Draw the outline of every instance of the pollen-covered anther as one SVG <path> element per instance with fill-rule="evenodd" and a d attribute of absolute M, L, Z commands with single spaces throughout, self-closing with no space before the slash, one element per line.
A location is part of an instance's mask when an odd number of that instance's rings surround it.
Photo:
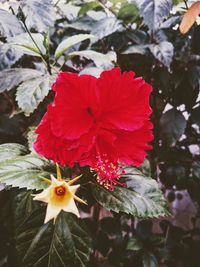
<path fill-rule="evenodd" d="M 123 186 L 118 180 L 119 180 L 122 172 L 121 168 L 117 162 L 113 162 L 110 160 L 108 158 L 106 154 L 103 154 L 101 157 L 98 153 L 98 155 L 96 158 L 97 161 L 96 162 L 94 168 L 93 166 L 93 170 L 97 172 L 97 182 L 101 185 L 103 185 L 106 189 L 111 191 L 115 188 L 112 187 L 117 184 L 119 184 Z"/>

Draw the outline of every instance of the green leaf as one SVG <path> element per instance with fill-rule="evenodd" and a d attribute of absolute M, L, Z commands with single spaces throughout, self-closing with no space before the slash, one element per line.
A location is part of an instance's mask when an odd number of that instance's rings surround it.
<path fill-rule="evenodd" d="M 9 68 L 14 64 L 23 56 L 23 52 L 17 49 L 6 43 L 4 44 L 0 44 L 0 70 L 5 70 L 3 69 Z"/>
<path fill-rule="evenodd" d="M 87 39 L 94 37 L 93 35 L 87 34 L 79 34 L 77 35 L 76 35 L 69 37 L 61 42 L 58 46 L 55 52 L 55 58 L 57 59 L 71 47 L 78 43 L 79 43 Z"/>
<path fill-rule="evenodd" d="M 169 215 L 167 208 L 167 204 L 165 199 L 156 181 L 148 177 L 146 177 L 138 170 L 133 168 L 129 168 L 126 175 L 124 175 L 122 181 L 124 180 L 126 183 L 126 187 L 115 186 L 113 191 L 109 191 L 102 187 L 96 183 L 92 183 L 92 192 L 96 200 L 105 208 L 112 211 L 117 212 L 123 212 L 139 218 L 150 218 Z"/>
<path fill-rule="evenodd" d="M 139 8 L 141 16 L 143 17 L 145 23 L 151 30 L 155 30 L 159 28 L 161 24 L 168 16 L 172 7 L 172 1 L 170 0 L 158 0 L 160 1 L 154 0 L 136 0 L 136 2 Z"/>
<path fill-rule="evenodd" d="M 161 136 L 164 140 L 169 146 L 174 146 L 176 143 L 180 138 L 184 132 L 186 127 L 187 122 L 186 122 L 185 118 L 179 110 L 173 109 L 175 108 L 169 110 L 163 114 L 160 120 L 161 132 Z"/>
<path fill-rule="evenodd" d="M 121 53 L 124 54 L 140 54 L 145 55 L 147 52 L 147 48 L 150 46 L 146 45 L 134 45 L 130 46 Z"/>
<path fill-rule="evenodd" d="M 12 14 L 7 11 L 0 9 L 0 35 L 6 37 L 10 37 L 23 33 L 24 31 L 22 27 L 22 26 L 17 18 Z"/>
<path fill-rule="evenodd" d="M 196 107 L 198 108 L 193 109 L 191 113 L 191 119 L 193 123 L 198 125 L 200 128 L 200 107 Z"/>
<path fill-rule="evenodd" d="M 17 35 L 18 36 L 8 38 L 8 43 L 21 50 L 26 54 L 34 56 L 41 56 L 41 52 L 44 56 L 46 54 L 46 50 L 43 43 L 44 43 L 44 37 L 42 34 L 38 33 L 31 33 L 32 39 L 28 33 L 24 33 Z"/>
<path fill-rule="evenodd" d="M 20 156 L 4 161 L 0 162 L 0 182 L 13 187 L 25 188 L 30 189 L 43 189 L 47 187 L 48 186 L 47 182 L 43 179 L 43 177 L 47 177 L 49 176 L 49 172 L 45 171 L 44 168 L 48 165 L 48 161 L 42 158 L 35 154 L 27 154 L 29 155 Z"/>
<path fill-rule="evenodd" d="M 17 89 L 16 99 L 19 107 L 23 110 L 24 114 L 28 116 L 36 109 L 40 102 L 42 102 L 47 95 L 51 87 L 49 75 L 45 75 L 40 77 L 32 79 L 31 79 L 22 83 Z"/>
<path fill-rule="evenodd" d="M 130 238 L 128 241 L 127 246 L 126 250 L 127 248 L 127 250 L 136 251 L 141 250 L 143 247 L 142 243 L 137 239 L 135 238 Z"/>
<path fill-rule="evenodd" d="M 27 154 L 27 148 L 20 144 L 14 143 L 7 143 L 5 144 L 1 144 L 0 147 L 0 162 L 10 159 L 14 158 L 21 155 Z"/>
<path fill-rule="evenodd" d="M 75 30 L 89 32 L 93 29 L 93 27 L 96 22 L 97 21 L 92 18 L 88 16 L 84 16 L 79 18 L 77 20 L 73 21 L 73 18 L 71 23 L 69 23 L 65 24 L 65 27 L 68 28 L 77 29 Z"/>
<path fill-rule="evenodd" d="M 132 3 L 125 3 L 120 9 L 117 16 L 118 18 L 126 22 L 127 23 L 131 23 L 137 19 L 139 13 L 138 12 L 137 6 Z"/>
<path fill-rule="evenodd" d="M 96 8 L 101 7 L 100 3 L 97 1 L 90 1 L 92 2 L 87 2 L 82 4 L 78 14 L 80 16 L 85 14 L 89 11 L 91 10 L 95 10 Z"/>
<path fill-rule="evenodd" d="M 13 202 L 12 204 L 14 219 L 14 228 L 16 234 L 18 230 L 22 224 L 33 212 L 39 204 L 35 201 L 33 201 L 32 191 L 25 191 L 19 190 L 17 194 L 12 201 Z"/>
<path fill-rule="evenodd" d="M 95 38 L 93 38 L 92 43 L 94 43 L 101 39 L 102 39 L 107 36 L 115 32 L 118 32 L 123 30 L 124 28 L 122 25 L 122 21 L 117 19 L 114 17 L 106 17 L 108 18 L 104 18 L 99 21 L 95 23 L 92 29 L 91 34 L 95 36 Z"/>
<path fill-rule="evenodd" d="M 196 178 L 200 179 L 200 161 L 194 161 L 192 164 L 192 169 L 191 167 L 192 173 L 192 175 Z"/>
<path fill-rule="evenodd" d="M 20 5 L 26 17 L 26 25 L 27 25 L 29 29 L 33 28 L 37 30 L 39 32 L 45 32 L 48 28 L 53 26 L 54 22 L 55 14 L 53 6 L 53 1 L 49 0 L 42 0 L 44 1 L 36 0 L 23 0 Z"/>
<path fill-rule="evenodd" d="M 174 53 L 174 49 L 173 44 L 167 41 L 164 41 L 158 44 L 154 44 L 149 46 L 150 50 L 156 59 L 157 59 L 167 67 L 169 67 L 172 61 Z"/>
<path fill-rule="evenodd" d="M 24 68 L 13 68 L 11 69 L 6 69 L 0 72 L 0 93 L 5 91 L 5 90 L 9 91 L 10 90 L 14 87 L 19 85 L 20 83 L 33 78 L 41 76 L 41 72 L 37 71 L 39 70 Z M 29 89 L 30 91 L 30 88 Z"/>
<path fill-rule="evenodd" d="M 87 74 L 91 75 L 95 77 L 99 77 L 101 73 L 103 70 L 102 68 L 92 67 L 86 67 L 79 73 L 82 74 Z"/>
<path fill-rule="evenodd" d="M 76 56 L 80 56 L 93 61 L 97 67 L 107 69 L 111 68 L 115 65 L 112 63 L 117 61 L 116 53 L 111 51 L 112 52 L 106 53 L 108 54 L 103 54 L 95 51 L 89 50 L 86 50 L 82 51 L 78 51 L 67 54 L 71 57 Z"/>
<path fill-rule="evenodd" d="M 143 260 L 142 258 L 143 263 L 143 267 L 158 267 L 158 263 L 156 258 L 153 254 L 149 253 L 145 253 L 143 256 Z"/>
<path fill-rule="evenodd" d="M 142 164 L 139 168 L 140 169 L 144 176 L 146 176 L 150 177 L 151 175 L 151 166 L 149 160 L 146 158 Z"/>
<path fill-rule="evenodd" d="M 37 136 L 35 132 L 36 127 L 32 126 L 33 127 L 29 127 L 28 131 L 29 130 L 27 135 L 28 143 L 29 150 L 34 153 L 35 153 L 35 150 L 33 149 L 33 145 L 36 139 L 36 135 Z"/>
<path fill-rule="evenodd" d="M 56 221 L 55 226 L 53 226 L 51 222 L 40 227 L 36 227 L 40 224 L 41 218 L 41 213 L 36 212 L 25 222 L 21 228 L 21 232 L 19 231 L 16 239 L 17 241 L 17 248 L 22 267 L 42 267 L 46 266 L 51 267 L 70 267 L 79 266 L 83 267 L 87 265 L 92 249 L 92 241 L 87 231 L 83 222 L 74 215 L 70 213 L 61 212 Z"/>

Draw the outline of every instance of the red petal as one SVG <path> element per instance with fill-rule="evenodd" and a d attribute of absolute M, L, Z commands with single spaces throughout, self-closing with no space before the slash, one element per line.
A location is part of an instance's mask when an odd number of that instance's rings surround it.
<path fill-rule="evenodd" d="M 60 137 L 71 140 L 79 138 L 83 134 L 87 133 L 92 126 L 95 120 L 95 117 L 98 112 L 98 102 L 96 92 L 96 78 L 92 76 L 88 75 L 84 75 L 78 76 L 77 74 L 69 73 L 61 73 L 58 77 L 56 82 L 53 87 L 56 92 L 55 100 L 49 112 L 50 117 L 51 121 L 51 129 L 55 136 Z"/>
<path fill-rule="evenodd" d="M 77 162 L 82 154 L 86 147 L 82 146 L 81 146 L 79 141 L 69 141 L 61 138 L 57 138 L 52 132 L 50 126 L 49 113 L 48 115 L 48 111 L 43 118 L 40 124 L 36 130 L 36 132 L 38 135 L 36 140 L 34 144 L 34 148 L 37 153 L 49 159 L 51 159 L 58 163 L 62 165 L 68 164 L 72 167 L 76 161 Z M 88 144 L 90 142 L 91 144 L 91 140 L 88 140 Z"/>
<path fill-rule="evenodd" d="M 100 101 L 103 115 L 101 117 L 102 124 L 108 128 L 117 127 L 117 128 L 131 131 L 140 128 L 148 118 L 151 112 L 151 109 L 149 105 L 149 95 L 152 89 L 151 86 L 144 82 L 142 78 L 133 79 L 135 74 L 132 72 L 126 72 L 121 74 L 119 69 L 112 69 L 112 70 L 103 72 L 100 78 L 97 82 L 100 97 Z"/>

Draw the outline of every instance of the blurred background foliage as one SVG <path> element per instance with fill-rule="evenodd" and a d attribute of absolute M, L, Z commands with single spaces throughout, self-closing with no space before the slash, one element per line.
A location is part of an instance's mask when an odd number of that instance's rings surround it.
<path fill-rule="evenodd" d="M 32 203 L 30 191 L 2 186 L 0 194 L 0 267 L 86 266 L 186 267 L 200 267 L 200 257 L 200 142 L 200 27 L 197 19 L 187 33 L 181 34 L 179 28 L 182 17 L 194 1 L 164 0 L 111 0 L 91 1 L 75 0 L 67 1 L 33 0 L 11 1 L 1 0 L 0 19 L 0 144 L 17 143 L 22 145 L 1 146 L 0 165 L 0 179 L 8 185 L 38 189 L 44 188 L 42 182 L 38 181 L 33 186 L 31 178 L 42 173 L 43 177 L 54 170 L 45 160 L 32 155 L 25 156 L 32 147 L 34 127 L 39 123 L 48 105 L 54 99 L 50 89 L 56 75 L 60 70 L 94 75 L 98 76 L 103 70 L 118 66 L 124 71 L 133 70 L 137 76 L 141 76 L 154 87 L 150 101 L 153 109 L 152 120 L 154 124 L 154 135 L 153 148 L 141 169 L 144 175 L 153 177 L 159 184 L 171 207 L 172 216 L 164 219 L 138 220 L 124 213 L 107 212 L 94 201 L 102 202 L 93 185 L 93 196 L 91 190 L 83 186 L 81 194 L 87 194 L 88 207 L 81 207 L 87 229 L 80 225 L 72 215 L 62 213 L 55 227 L 50 224 L 41 227 L 44 214 L 43 207 L 37 203 Z M 68 229 L 72 234 L 86 237 L 84 245 L 80 239 L 73 241 L 67 234 Z M 148 192 L 144 182 L 138 192 Z M 70 176 L 72 171 L 64 167 L 63 172 Z M 61 222 L 66 222 L 66 232 L 61 226 Z M 85 179 L 89 176 L 88 170 L 84 169 Z M 23 172 L 26 168 L 32 168 L 29 173 Z M 62 240 L 64 249 L 59 246 L 59 240 Z M 81 170 L 74 168 L 72 173 L 77 173 Z M 144 180 L 134 180 L 139 184 Z M 89 257 L 93 246 L 93 254 Z M 22 180 L 16 180 L 16 175 Z M 55 248 L 59 247 L 59 253 Z M 21 155 L 13 162 L 12 160 Z"/>

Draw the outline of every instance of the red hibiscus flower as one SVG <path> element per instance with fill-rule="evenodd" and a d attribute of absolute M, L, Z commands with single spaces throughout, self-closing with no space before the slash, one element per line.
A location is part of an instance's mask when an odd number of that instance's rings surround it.
<path fill-rule="evenodd" d="M 55 100 L 49 108 L 35 132 L 38 134 L 34 147 L 38 153 L 63 165 L 67 164 L 71 166 L 78 162 L 82 167 L 88 165 L 97 172 L 97 180 L 107 188 L 113 190 L 113 184 L 117 184 L 120 177 L 121 171 L 118 163 L 131 164 L 138 166 L 143 162 L 146 155 L 146 151 L 152 147 L 148 144 L 153 138 L 151 130 L 153 126 L 149 120 L 151 109 L 149 105 L 149 97 L 152 87 L 141 78 L 134 78 L 134 72 L 125 72 L 121 74 L 120 69 L 115 68 L 108 71 L 104 71 L 99 78 L 88 75 L 80 75 L 62 72 L 58 76 L 53 88 L 55 92 Z"/>

